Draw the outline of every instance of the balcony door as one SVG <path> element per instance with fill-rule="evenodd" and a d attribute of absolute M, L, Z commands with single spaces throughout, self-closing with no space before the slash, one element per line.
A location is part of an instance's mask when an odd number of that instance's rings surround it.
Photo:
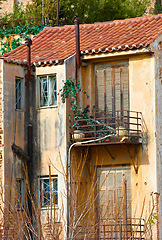
<path fill-rule="evenodd" d="M 128 67 L 128 63 L 121 63 L 123 64 L 118 64 L 114 65 L 106 64 L 96 65 L 95 68 L 95 83 L 96 89 L 95 93 L 96 98 L 95 101 L 96 111 L 101 112 L 106 112 L 111 111 L 113 112 L 118 111 L 122 114 L 122 110 L 129 110 L 129 80 Z"/>

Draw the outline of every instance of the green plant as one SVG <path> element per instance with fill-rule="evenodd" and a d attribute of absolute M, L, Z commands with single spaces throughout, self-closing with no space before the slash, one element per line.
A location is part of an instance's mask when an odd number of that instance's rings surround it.
<path fill-rule="evenodd" d="M 83 90 L 79 81 L 78 82 L 76 85 L 76 80 L 72 80 L 72 78 L 70 77 L 66 80 L 65 80 L 63 88 L 59 90 L 61 98 L 61 100 L 64 104 L 65 103 L 65 99 L 69 98 L 70 96 L 71 98 L 71 110 L 72 110 L 74 114 L 80 114 L 84 112 L 84 111 L 82 112 L 81 108 L 78 107 L 77 100 L 77 95 L 81 92 L 87 96 L 88 99 L 89 97 L 86 91 Z M 88 108 L 88 107 L 89 106 L 85 107 Z M 59 96 L 59 93 L 58 94 Z"/>
<path fill-rule="evenodd" d="M 67 24 L 73 24 L 73 21 L 76 16 L 80 17 L 82 23 L 93 23 L 97 21 L 101 22 L 102 21 L 111 21 L 115 19 L 122 19 L 135 17 L 142 16 L 146 13 L 148 8 L 150 5 L 150 0 L 101 0 L 103 1 L 97 0 L 88 0 L 84 1 L 76 0 L 59 0 L 59 17 L 60 23 Z M 25 9 L 22 8 L 22 4 L 15 5 L 13 13 L 5 15 L 0 21 L 16 20 L 26 18 L 42 17 L 42 0 L 32 0 L 32 2 L 27 4 Z M 51 1 L 49 0 L 44 0 L 44 12 L 46 17 L 56 20 L 57 4 L 56 0 Z M 160 0 L 155 1 L 160 3 Z M 159 3 L 157 8 L 159 9 Z"/>
<path fill-rule="evenodd" d="M 22 44 L 20 41 L 19 37 L 18 39 L 14 39 L 11 41 L 11 45 L 9 40 L 5 41 L 7 42 L 1 42 L 1 49 L 0 50 L 2 51 L 2 55 L 14 49 Z"/>
<path fill-rule="evenodd" d="M 29 24 L 25 25 L 18 25 L 15 27 L 9 28 L 9 29 L 7 28 L 1 29 L 0 34 L 0 38 L 3 39 L 3 38 L 8 36 L 11 35 L 19 35 L 19 36 L 24 38 L 28 37 L 29 34 L 35 35 L 39 33 L 39 32 L 43 30 L 44 26 L 41 25 L 41 24 L 38 26 L 33 26 L 32 24 Z"/>
<path fill-rule="evenodd" d="M 159 220 L 158 219 L 157 213 L 153 213 L 151 217 L 148 221 L 148 223 L 149 225 L 154 224 L 155 224 L 155 220 Z"/>
<path fill-rule="evenodd" d="M 93 115 L 89 115 L 90 110 L 89 109 L 90 106 L 88 104 L 82 111 L 82 109 L 78 104 L 77 98 L 80 93 L 82 93 L 86 95 L 87 99 L 89 99 L 89 97 L 86 91 L 84 91 L 79 81 L 76 85 L 76 80 L 72 80 L 71 76 L 69 79 L 65 80 L 63 88 L 61 89 L 60 90 L 58 94 L 60 94 L 62 103 L 66 103 L 65 102 L 66 99 L 71 98 L 71 105 L 70 109 L 73 113 L 74 117 L 73 131 L 76 130 L 80 130 L 84 131 L 89 132 L 90 135 L 94 135 L 99 136 L 102 131 L 102 136 L 105 136 L 111 134 L 115 134 L 115 131 L 104 123 L 104 121 L 100 121 L 100 122 L 95 120 Z M 97 124 L 97 133 L 95 132 L 95 128 Z"/>
<path fill-rule="evenodd" d="M 0 31 L 1 47 L 2 54 L 4 54 L 12 50 L 21 45 L 23 41 L 29 39 L 29 35 L 35 35 L 39 33 L 39 32 L 43 30 L 44 26 L 40 25 L 36 27 L 31 24 L 27 24 L 29 25 L 19 25 L 13 28 L 8 29 L 6 28 L 5 28 Z M 13 36 L 13 38 L 11 41 L 9 36 Z M 4 37 L 6 37 L 6 41 L 4 43 Z M 16 39 L 15 37 L 14 35 L 16 35 Z"/>

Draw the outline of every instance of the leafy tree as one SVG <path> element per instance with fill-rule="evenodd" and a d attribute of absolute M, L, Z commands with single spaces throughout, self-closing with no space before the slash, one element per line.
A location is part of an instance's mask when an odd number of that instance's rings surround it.
<path fill-rule="evenodd" d="M 81 0 L 83 1 L 77 0 L 61 0 L 60 3 L 60 17 L 65 23 L 69 24 L 73 23 L 74 16 L 78 16 L 81 20 L 82 23 L 92 23 L 98 21 L 110 21 L 116 19 L 122 19 L 132 17 L 142 16 L 146 11 L 148 6 L 149 1 L 147 0 L 86 0 Z"/>
<path fill-rule="evenodd" d="M 73 24 L 73 21 L 76 16 L 80 17 L 82 23 L 92 23 L 98 21 L 110 21 L 116 19 L 125 19 L 125 18 L 141 16 L 145 13 L 148 7 L 150 0 L 81 0 L 60 0 L 60 10 L 59 15 L 60 19 L 60 23 L 65 24 Z M 22 11 L 21 5 L 15 8 L 13 14 L 9 15 L 7 19 L 18 19 L 22 18 L 41 17 L 42 15 L 42 0 L 33 0 L 32 4 L 27 4 L 26 9 Z M 45 16 L 55 20 L 56 18 L 57 0 L 44 0 L 45 12 Z"/>
<path fill-rule="evenodd" d="M 131 17 L 135 17 L 143 15 L 146 11 L 148 7 L 149 0 L 81 0 L 60 0 L 60 4 L 59 19 L 61 25 L 66 24 L 73 24 L 73 19 L 77 16 L 81 19 L 81 23 L 89 23 L 106 21 L 110 21 L 116 19 L 123 19 Z M 33 26 L 34 21 L 29 24 L 27 21 L 22 24 L 20 20 L 17 26 L 18 27 L 14 27 L 14 23 L 10 25 L 10 27 L 2 29 L 0 32 L 0 39 L 2 39 L 5 35 L 7 40 L 6 42 L 1 41 L 1 49 L 2 53 L 8 52 L 21 44 L 22 39 L 27 39 L 30 34 L 34 35 L 41 31 L 43 27 L 40 20 L 40 25 L 36 27 Z M 38 17 L 42 17 L 42 0 L 32 0 L 32 4 L 27 4 L 26 9 L 23 11 L 22 4 L 15 6 L 12 14 L 5 15 L 1 21 L 14 20 L 33 18 Z M 51 19 L 57 20 L 56 19 L 57 0 L 44 0 L 44 7 L 45 16 Z M 13 39 L 11 43 L 10 39 L 7 37 L 15 34 L 19 35 L 19 39 Z"/>
<path fill-rule="evenodd" d="M 155 14 L 162 13 L 162 7 L 161 0 L 157 0 L 155 1 L 155 5 L 154 12 Z"/>

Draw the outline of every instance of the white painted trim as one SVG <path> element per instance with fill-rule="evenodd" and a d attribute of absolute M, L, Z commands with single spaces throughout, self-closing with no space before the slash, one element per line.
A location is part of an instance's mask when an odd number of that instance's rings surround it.
<path fill-rule="evenodd" d="M 112 57 L 124 56 L 138 54 L 146 53 L 150 53 L 151 51 L 151 50 L 147 48 L 144 48 L 142 49 L 128 50 L 116 52 L 109 52 L 97 54 L 92 54 L 82 55 L 81 58 L 83 60 L 100 59 Z"/>

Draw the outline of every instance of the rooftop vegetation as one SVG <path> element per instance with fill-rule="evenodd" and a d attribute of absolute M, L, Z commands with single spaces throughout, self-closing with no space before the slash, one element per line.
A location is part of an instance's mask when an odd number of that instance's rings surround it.
<path fill-rule="evenodd" d="M 2 54 L 4 54 L 14 49 L 19 46 L 32 35 L 36 35 L 37 34 L 45 27 L 40 24 L 39 26 L 34 26 L 31 24 L 27 24 L 29 25 L 19 25 L 15 27 L 9 28 L 5 28 L 0 30 L 0 35 L 1 47 L 0 51 L 1 49 Z"/>

